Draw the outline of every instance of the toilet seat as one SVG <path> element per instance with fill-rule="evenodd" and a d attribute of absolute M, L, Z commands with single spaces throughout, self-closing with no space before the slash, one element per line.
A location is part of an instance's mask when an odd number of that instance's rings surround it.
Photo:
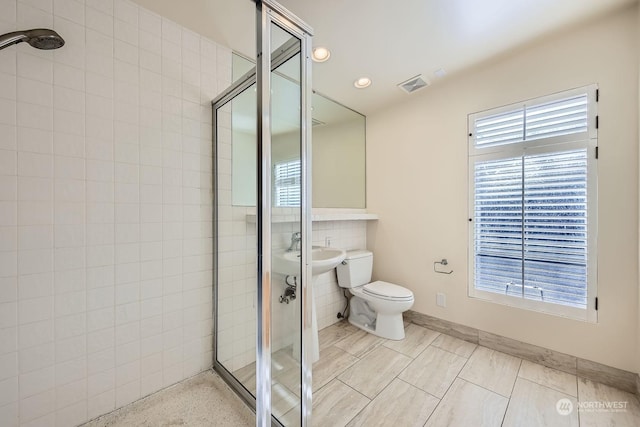
<path fill-rule="evenodd" d="M 390 283 L 382 281 L 375 281 L 362 286 L 362 292 L 369 296 L 390 301 L 395 301 L 399 302 L 404 301 L 412 301 L 414 297 L 411 291 L 403 287 Z"/>

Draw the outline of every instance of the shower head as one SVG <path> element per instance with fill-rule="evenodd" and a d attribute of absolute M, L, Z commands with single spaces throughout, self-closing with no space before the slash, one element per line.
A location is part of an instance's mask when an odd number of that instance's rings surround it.
<path fill-rule="evenodd" d="M 64 39 L 54 31 L 49 29 L 34 29 L 30 30 L 12 32 L 0 36 L 0 49 L 22 42 L 26 42 L 35 48 L 46 50 L 56 49 L 62 47 L 65 43 Z"/>

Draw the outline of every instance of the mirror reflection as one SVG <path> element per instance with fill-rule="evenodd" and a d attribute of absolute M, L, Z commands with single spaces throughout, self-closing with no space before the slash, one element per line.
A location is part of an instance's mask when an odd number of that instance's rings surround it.
<path fill-rule="evenodd" d="M 312 94 L 312 150 L 313 208 L 365 208 L 365 116 L 317 93 Z M 273 202 L 275 207 L 288 207 L 299 206 L 299 184 L 294 177 L 299 177 L 299 110 L 285 107 L 299 104 L 299 85 L 296 71 L 288 62 L 279 67 L 272 77 L 272 92 L 279 95 L 273 98 L 273 121 L 272 140 Z M 247 96 L 233 104 L 232 119 L 233 123 L 232 178 L 232 199 L 235 206 L 254 206 L 256 198 L 256 120 L 255 97 Z M 252 62 L 234 53 L 233 58 L 233 77 L 236 81 L 255 66 Z"/>

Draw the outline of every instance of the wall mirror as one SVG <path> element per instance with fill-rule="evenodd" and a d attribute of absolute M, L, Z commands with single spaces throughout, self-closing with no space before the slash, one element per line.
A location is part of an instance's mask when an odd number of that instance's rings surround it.
<path fill-rule="evenodd" d="M 312 96 L 312 162 L 313 208 L 366 208 L 365 116 L 315 92 Z M 248 96 L 233 105 L 231 115 L 233 123 L 232 148 L 232 201 L 235 206 L 255 206 L 256 194 L 256 120 L 255 97 Z M 295 181 L 299 176 L 299 113 L 288 108 L 273 107 L 273 113 L 283 115 L 274 119 L 272 159 L 274 207 L 288 207 L 299 206 L 299 195 L 296 191 L 300 184 Z M 294 70 L 288 71 L 285 63 L 274 75 L 271 89 L 279 94 L 276 102 L 287 103 L 290 97 L 293 105 L 299 94 Z M 233 80 L 237 80 L 256 65 L 239 55 L 233 54 Z"/>

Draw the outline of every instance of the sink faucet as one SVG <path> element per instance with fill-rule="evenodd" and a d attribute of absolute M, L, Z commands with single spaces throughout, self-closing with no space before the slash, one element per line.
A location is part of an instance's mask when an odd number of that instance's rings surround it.
<path fill-rule="evenodd" d="M 300 249 L 301 237 L 301 233 L 299 232 L 294 232 L 291 237 L 291 242 L 290 246 L 287 250 L 287 252 L 295 251 L 299 251 Z"/>

